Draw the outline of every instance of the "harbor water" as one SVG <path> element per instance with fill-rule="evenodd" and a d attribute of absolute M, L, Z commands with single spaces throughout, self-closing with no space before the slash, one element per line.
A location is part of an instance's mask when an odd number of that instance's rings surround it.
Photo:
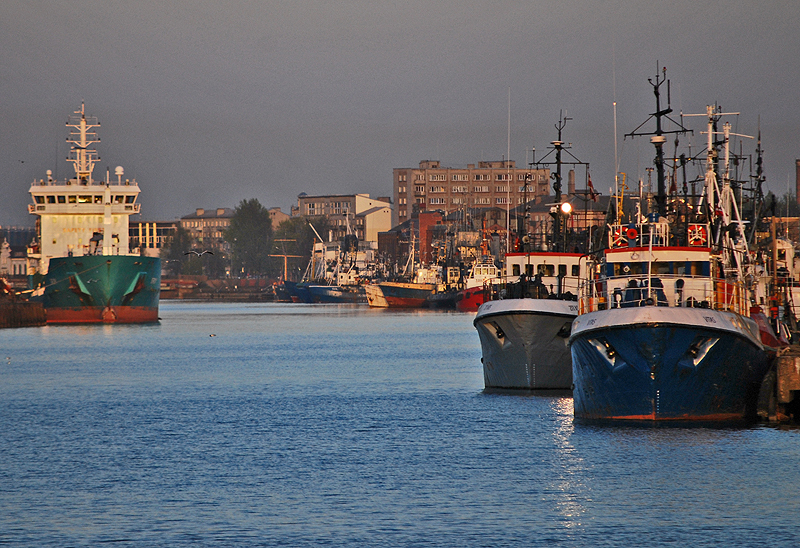
<path fill-rule="evenodd" d="M 396 311 L 356 305 L 232 304 L 162 301 L 159 324 L 32 327 L 0 330 L 0 546 L 500 546 L 748 546 L 800 544 L 800 430 L 759 425 L 735 428 L 614 426 L 575 423 L 570 397 L 484 394 L 479 341 L 470 314 L 439 311 Z"/>

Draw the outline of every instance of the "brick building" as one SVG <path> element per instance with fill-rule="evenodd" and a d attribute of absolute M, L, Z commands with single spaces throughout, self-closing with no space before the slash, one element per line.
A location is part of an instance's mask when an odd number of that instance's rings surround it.
<path fill-rule="evenodd" d="M 446 213 L 465 208 L 513 207 L 541 196 L 548 196 L 550 192 L 550 169 L 517 168 L 513 160 L 487 161 L 469 165 L 465 168 L 442 167 L 438 161 L 421 161 L 418 168 L 394 168 L 393 173 L 393 185 L 395 209 L 392 220 L 393 227 L 410 219 L 413 211 L 441 210 Z"/>

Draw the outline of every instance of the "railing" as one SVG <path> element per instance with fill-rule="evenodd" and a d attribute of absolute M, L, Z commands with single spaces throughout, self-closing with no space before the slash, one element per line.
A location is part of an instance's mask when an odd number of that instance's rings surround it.
<path fill-rule="evenodd" d="M 545 283 L 548 278 L 523 278 L 515 277 L 507 278 L 500 283 L 484 283 L 483 289 L 485 300 L 514 299 L 520 298 L 577 300 L 578 290 L 578 279 L 571 276 L 563 276 L 560 285 Z"/>
<path fill-rule="evenodd" d="M 657 276 L 624 276 L 582 281 L 580 285 L 579 314 L 612 308 L 621 308 L 647 306 L 686 307 L 730 311 L 743 315 L 749 315 L 749 302 L 747 288 L 743 282 L 718 279 L 705 276 L 693 276 L 661 274 Z"/>
<path fill-rule="evenodd" d="M 60 180 L 53 179 L 49 180 L 41 179 L 37 181 L 34 181 L 32 186 L 59 186 L 94 187 L 106 186 L 106 181 L 93 179 L 90 184 L 88 181 L 82 182 L 76 179 Z M 131 179 L 123 181 L 119 181 L 115 179 L 110 179 L 108 184 L 115 187 L 120 186 L 138 186 L 136 179 Z"/>

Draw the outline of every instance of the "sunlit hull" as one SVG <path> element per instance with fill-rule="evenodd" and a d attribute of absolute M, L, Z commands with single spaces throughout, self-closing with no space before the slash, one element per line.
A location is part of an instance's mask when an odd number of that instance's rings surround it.
<path fill-rule="evenodd" d="M 50 259 L 48 273 L 45 278 L 46 285 L 42 300 L 48 323 L 144 323 L 157 321 L 160 289 L 160 259 L 140 256 L 114 256 L 93 255 L 74 257 L 60 257 Z"/>
<path fill-rule="evenodd" d="M 620 308 L 584 314 L 574 321 L 570 341 L 573 368 L 575 417 L 587 419 L 728 421 L 745 419 L 754 414 L 760 384 L 769 364 L 769 354 L 759 340 L 759 329 L 752 320 L 734 313 L 695 308 L 648 307 Z"/>
<path fill-rule="evenodd" d="M 386 282 L 378 284 L 389 308 L 417 308 L 426 307 L 426 298 L 431 295 L 436 288 L 436 284 L 425 284 L 394 282 Z"/>
<path fill-rule="evenodd" d="M 486 389 L 541 390 L 570 390 L 572 385 L 572 372 L 571 355 L 567 343 L 572 322 L 577 314 L 578 302 L 546 299 L 508 299 L 488 302 L 480 307 L 473 323 L 478 332 L 481 341 L 484 381 Z"/>

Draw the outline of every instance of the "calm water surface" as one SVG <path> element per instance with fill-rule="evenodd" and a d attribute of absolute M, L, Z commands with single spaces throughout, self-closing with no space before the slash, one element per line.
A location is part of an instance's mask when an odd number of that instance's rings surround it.
<path fill-rule="evenodd" d="M 0 545 L 17 546 L 391 546 L 751 546 L 800 544 L 800 430 L 770 428 L 677 428 L 601 427 L 573 423 L 571 398 L 484 394 L 479 343 L 470 315 L 430 311 L 399 312 L 358 306 L 163 302 L 160 324 L 144 326 L 54 326 L 0 331 Z"/>

